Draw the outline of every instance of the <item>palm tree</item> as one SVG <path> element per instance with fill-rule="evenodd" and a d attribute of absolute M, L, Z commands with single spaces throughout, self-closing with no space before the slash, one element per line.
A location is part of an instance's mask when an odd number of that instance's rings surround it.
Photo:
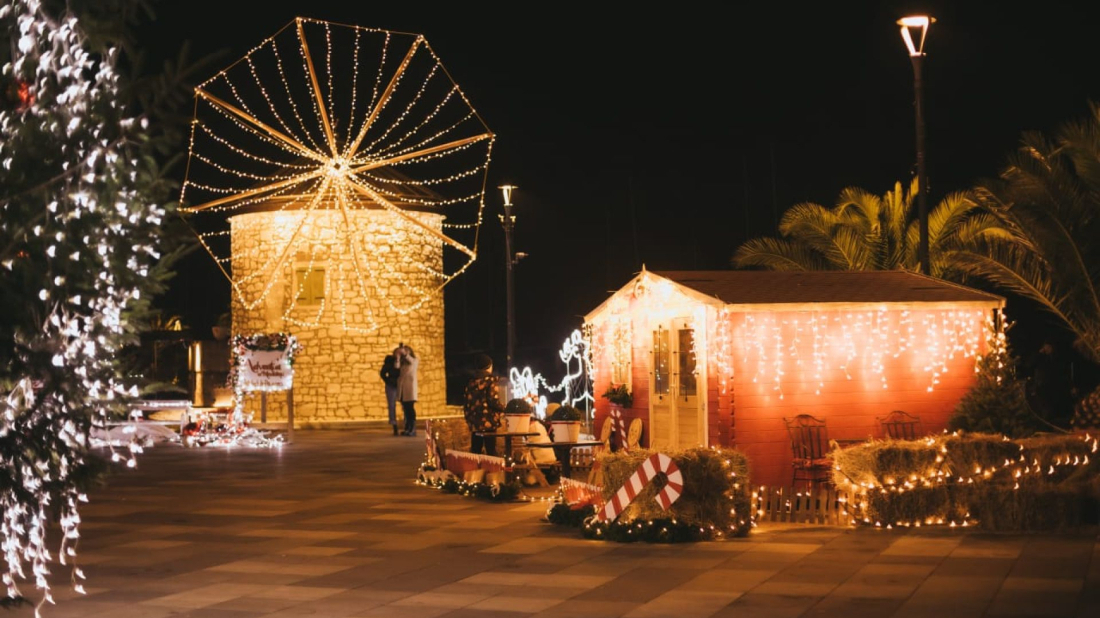
<path fill-rule="evenodd" d="M 753 267 L 774 270 L 884 270 L 900 269 L 918 270 L 919 262 L 917 253 L 919 230 L 913 207 L 913 199 L 917 192 L 917 183 L 914 179 L 905 192 L 900 182 L 880 197 L 859 188 L 845 188 L 832 209 L 815 203 L 800 203 L 786 211 L 780 223 L 780 238 L 759 238 L 750 240 L 738 248 L 731 262 L 737 267 Z M 948 195 L 929 212 L 929 238 L 932 275 L 942 278 L 952 266 L 945 256 L 956 248 L 988 235 L 1001 235 L 995 218 L 981 212 L 971 193 L 959 192 Z"/>
<path fill-rule="evenodd" d="M 1061 321 L 1074 333 L 1078 350 L 1091 361 L 1100 362 L 1100 230 L 1100 107 L 1092 104 L 1087 119 L 1062 126 L 1051 139 L 1035 131 L 1023 134 L 1021 146 L 1012 156 L 998 179 L 982 183 L 974 192 L 984 216 L 994 218 L 1001 234 L 976 239 L 945 254 L 961 274 L 980 278 L 1034 302 Z"/>

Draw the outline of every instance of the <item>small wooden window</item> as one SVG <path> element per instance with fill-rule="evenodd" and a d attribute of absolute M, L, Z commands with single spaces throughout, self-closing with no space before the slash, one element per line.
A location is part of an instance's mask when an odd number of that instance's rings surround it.
<path fill-rule="evenodd" d="M 296 269 L 295 286 L 297 293 L 296 300 L 298 304 L 307 305 L 312 305 L 319 304 L 325 299 L 325 270 L 322 268 L 314 268 L 302 267 Z"/>

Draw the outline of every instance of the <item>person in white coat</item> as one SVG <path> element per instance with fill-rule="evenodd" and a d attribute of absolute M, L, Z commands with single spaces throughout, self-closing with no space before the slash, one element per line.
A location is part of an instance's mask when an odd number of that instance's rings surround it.
<path fill-rule="evenodd" d="M 417 375 L 419 360 L 412 348 L 408 346 L 402 346 L 399 350 L 400 373 L 398 379 L 398 398 L 401 402 L 404 418 L 405 428 L 401 435 L 416 436 L 416 416 L 415 405 L 418 390 Z"/>

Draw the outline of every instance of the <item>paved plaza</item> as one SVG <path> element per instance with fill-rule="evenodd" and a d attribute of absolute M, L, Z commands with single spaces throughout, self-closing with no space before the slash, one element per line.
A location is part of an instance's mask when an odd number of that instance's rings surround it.
<path fill-rule="evenodd" d="M 1100 617 L 1100 546 L 1095 529 L 1068 535 L 994 535 L 952 530 L 884 531 L 784 525 L 763 526 L 746 540 L 680 545 L 619 544 L 582 540 L 576 532 L 540 522 L 546 503 L 493 504 L 418 487 L 411 481 L 422 456 L 423 438 L 392 438 L 388 426 L 375 429 L 298 431 L 295 443 L 278 450 L 153 448 L 141 457 L 137 470 L 119 470 L 92 492 L 85 508 L 79 557 L 88 577 L 87 596 L 76 595 L 61 581 L 57 585 L 58 606 L 43 608 L 46 618 L 80 616 L 113 618 L 185 616 L 197 618 L 354 617 L 448 618 L 611 617 L 737 618 L 815 616 L 871 617 L 1042 616 Z M 34 613 L 26 608 L 7 613 L 20 618 Z"/>

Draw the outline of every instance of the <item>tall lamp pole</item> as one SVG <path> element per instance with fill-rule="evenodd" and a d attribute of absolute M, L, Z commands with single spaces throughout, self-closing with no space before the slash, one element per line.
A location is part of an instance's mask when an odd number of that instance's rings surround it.
<path fill-rule="evenodd" d="M 925 55 L 923 51 L 926 36 L 930 25 L 936 20 L 928 16 L 908 16 L 896 21 L 901 28 L 901 35 L 911 58 L 914 74 L 916 142 L 918 187 L 919 238 L 918 255 L 922 274 L 931 275 L 929 248 L 928 211 L 927 200 L 928 188 L 925 165 L 925 133 L 923 113 L 922 74 L 922 62 Z"/>
<path fill-rule="evenodd" d="M 512 194 L 516 186 L 507 184 L 499 187 L 503 195 L 503 209 L 504 213 L 500 218 L 504 232 L 505 243 L 506 285 L 506 366 L 505 371 L 509 371 L 513 367 L 515 338 L 514 298 L 513 289 L 513 267 L 516 261 L 512 246 L 512 234 L 515 224 L 515 217 L 513 213 Z"/>

